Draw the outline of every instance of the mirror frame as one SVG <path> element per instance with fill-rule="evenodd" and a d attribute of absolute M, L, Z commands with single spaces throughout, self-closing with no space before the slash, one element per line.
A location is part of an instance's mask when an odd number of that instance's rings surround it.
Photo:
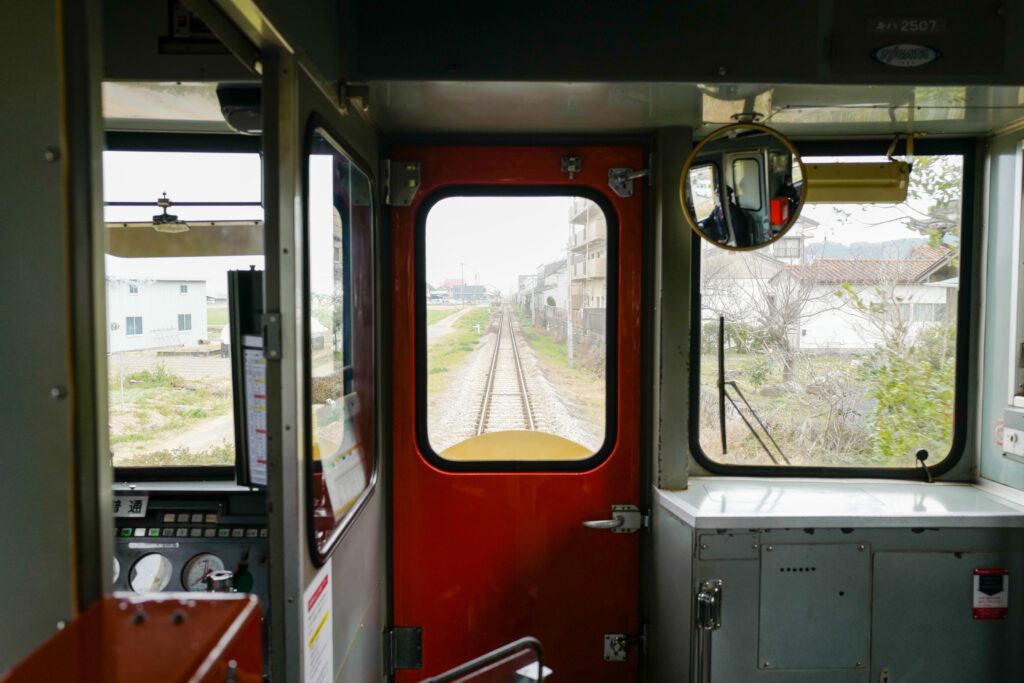
<path fill-rule="evenodd" d="M 690 228 L 700 237 L 716 247 L 730 251 L 750 251 L 771 245 L 785 235 L 796 223 L 806 202 L 808 185 L 806 168 L 798 151 L 792 142 L 776 130 L 761 124 L 750 122 L 737 122 L 715 130 L 702 139 L 692 150 L 684 162 L 679 185 L 679 199 L 683 214 Z M 769 240 L 758 244 L 744 247 L 724 245 L 709 238 L 699 227 L 694 217 L 688 209 L 686 199 L 686 184 L 688 180 L 688 174 L 701 152 L 707 145 L 732 131 L 746 130 L 747 129 L 758 130 L 768 134 L 781 141 L 801 169 L 801 185 L 800 200 L 795 212 L 784 227 Z M 719 178 L 719 183 L 723 183 L 724 175 Z"/>

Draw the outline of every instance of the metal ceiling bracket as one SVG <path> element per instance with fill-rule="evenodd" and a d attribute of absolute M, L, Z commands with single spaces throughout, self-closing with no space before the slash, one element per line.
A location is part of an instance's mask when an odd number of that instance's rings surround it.
<path fill-rule="evenodd" d="M 410 206 L 420 186 L 420 162 L 397 162 L 386 159 L 383 164 L 384 204 L 394 206 Z"/>
<path fill-rule="evenodd" d="M 636 171 L 630 168 L 610 168 L 608 172 L 608 183 L 610 187 L 618 196 L 626 198 L 634 196 L 634 180 L 650 176 L 650 169 L 644 169 Z"/>
<path fill-rule="evenodd" d="M 570 181 L 574 179 L 574 175 L 580 172 L 582 167 L 582 161 L 581 157 L 574 155 L 566 155 L 561 158 L 561 171 L 568 174 Z"/>

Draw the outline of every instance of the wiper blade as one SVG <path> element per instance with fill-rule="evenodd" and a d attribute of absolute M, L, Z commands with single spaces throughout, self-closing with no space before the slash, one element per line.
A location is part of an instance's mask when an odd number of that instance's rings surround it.
<path fill-rule="evenodd" d="M 774 464 L 779 465 L 778 461 L 736 402 L 726 391 L 727 385 L 732 387 L 782 459 L 787 465 L 791 464 L 771 434 L 768 428 L 760 418 L 735 381 L 725 382 L 724 342 L 724 316 L 719 316 L 718 350 L 719 420 L 723 456 L 727 453 L 725 403 L 727 399 L 748 429 Z"/>

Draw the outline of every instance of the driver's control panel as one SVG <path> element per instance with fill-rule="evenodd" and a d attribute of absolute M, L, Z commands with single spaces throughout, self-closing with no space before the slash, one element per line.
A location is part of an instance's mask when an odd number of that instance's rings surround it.
<path fill-rule="evenodd" d="M 113 589 L 144 593 L 170 591 L 218 591 L 256 593 L 265 611 L 268 605 L 268 534 L 264 492 L 239 488 L 229 491 L 190 490 L 186 484 L 177 489 L 162 482 L 156 486 L 115 487 L 114 495 L 116 534 L 113 573 Z"/>

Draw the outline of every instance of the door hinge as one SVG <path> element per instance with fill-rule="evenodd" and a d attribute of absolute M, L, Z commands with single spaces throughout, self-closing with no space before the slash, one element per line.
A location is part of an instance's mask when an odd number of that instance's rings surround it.
<path fill-rule="evenodd" d="M 638 634 L 633 636 L 628 636 L 625 634 L 604 634 L 604 660 L 610 662 L 627 660 L 627 648 L 634 645 L 638 646 L 638 652 L 642 655 L 647 654 L 648 631 L 648 624 L 642 623 Z"/>
<path fill-rule="evenodd" d="M 384 645 L 385 669 L 390 676 L 398 670 L 422 669 L 422 627 L 394 627 L 384 632 Z"/>
<path fill-rule="evenodd" d="M 382 166 L 383 189 L 384 203 L 391 206 L 410 206 L 420 186 L 420 162 L 398 162 L 390 160 L 384 160 Z"/>
<path fill-rule="evenodd" d="M 632 197 L 634 193 L 634 180 L 642 178 L 648 178 L 648 184 L 652 184 L 652 174 L 650 169 L 643 169 L 635 171 L 631 168 L 619 167 L 614 168 L 610 168 L 608 172 L 608 183 L 611 189 L 619 196 L 625 198 Z"/>
<path fill-rule="evenodd" d="M 280 360 L 282 351 L 281 332 L 281 314 L 278 312 L 267 312 L 263 318 L 263 342 L 264 358 L 271 360 Z"/>

